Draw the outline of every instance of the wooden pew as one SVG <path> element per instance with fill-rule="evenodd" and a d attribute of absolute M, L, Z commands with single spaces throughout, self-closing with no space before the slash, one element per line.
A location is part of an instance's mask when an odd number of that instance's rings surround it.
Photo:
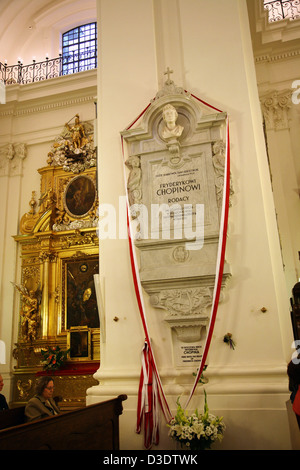
<path fill-rule="evenodd" d="M 1 411 L 0 414 L 0 430 L 6 428 L 19 425 L 25 423 L 25 406 L 20 406 L 18 407 Z"/>
<path fill-rule="evenodd" d="M 73 411 L 65 412 L 59 415 L 50 417 L 0 430 L 0 450 L 119 450 L 119 415 L 121 415 L 123 410 L 122 401 L 127 399 L 127 395 L 121 395 L 116 398 Z"/>

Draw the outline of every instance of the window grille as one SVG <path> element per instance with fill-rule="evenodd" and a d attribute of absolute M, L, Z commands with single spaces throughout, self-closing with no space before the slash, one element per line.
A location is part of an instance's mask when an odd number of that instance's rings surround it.
<path fill-rule="evenodd" d="M 62 37 L 62 75 L 65 75 L 87 70 L 93 69 L 97 67 L 97 23 L 90 23 L 88 24 L 82 25 L 75 28 L 64 33 Z"/>
<path fill-rule="evenodd" d="M 288 18 L 292 20 L 300 19 L 300 0 L 278 0 L 274 1 L 264 0 L 264 9 L 268 11 L 268 19 L 269 23 L 282 20 Z"/>

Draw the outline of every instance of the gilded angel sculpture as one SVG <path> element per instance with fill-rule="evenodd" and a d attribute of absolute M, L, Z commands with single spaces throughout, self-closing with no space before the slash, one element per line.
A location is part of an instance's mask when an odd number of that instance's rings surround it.
<path fill-rule="evenodd" d="M 68 123 L 65 124 L 65 127 L 71 132 L 72 136 L 73 145 L 75 149 L 78 149 L 83 147 L 88 141 L 87 137 L 86 136 L 84 126 L 80 123 L 79 116 L 77 113 L 75 117 L 75 122 L 74 126 L 70 127 Z"/>
<path fill-rule="evenodd" d="M 36 340 L 38 331 L 39 321 L 39 310 L 41 299 L 41 291 L 39 288 L 35 291 L 31 289 L 30 291 L 24 286 L 12 283 L 17 290 L 21 293 L 22 299 L 22 307 L 20 313 L 22 318 L 21 325 L 21 335 L 25 341 L 30 342 Z"/>

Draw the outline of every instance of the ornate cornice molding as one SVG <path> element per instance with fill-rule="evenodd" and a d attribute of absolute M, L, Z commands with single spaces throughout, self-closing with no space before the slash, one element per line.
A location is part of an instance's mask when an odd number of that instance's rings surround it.
<path fill-rule="evenodd" d="M 6 110 L 0 111 L 0 117 L 11 116 L 21 116 L 43 112 L 61 108 L 72 106 L 84 103 L 91 102 L 95 101 L 95 94 L 79 97 L 70 98 L 63 100 L 56 100 L 52 102 L 41 104 L 37 104 L 33 106 L 22 106 L 17 103 L 13 108 Z"/>
<path fill-rule="evenodd" d="M 256 63 L 267 62 L 274 62 L 286 60 L 293 59 L 296 57 L 300 57 L 300 49 L 296 49 L 296 50 L 285 51 L 273 53 L 267 54 L 269 53 L 263 54 L 255 54 L 255 61 Z"/>
<path fill-rule="evenodd" d="M 6 103 L 0 107 L 0 116 L 21 116 L 39 113 L 95 101 L 95 97 L 97 93 L 97 69 L 82 72 L 75 74 L 67 75 L 46 80 L 27 84 L 15 84 L 6 86 Z"/>

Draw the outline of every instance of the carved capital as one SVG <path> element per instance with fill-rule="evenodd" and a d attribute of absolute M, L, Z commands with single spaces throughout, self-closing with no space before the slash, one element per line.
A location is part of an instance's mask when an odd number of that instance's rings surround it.
<path fill-rule="evenodd" d="M 57 257 L 57 253 L 49 252 L 41 252 L 39 256 L 40 260 L 43 262 L 53 262 L 55 261 Z"/>
<path fill-rule="evenodd" d="M 280 130 L 289 128 L 289 111 L 291 107 L 291 90 L 281 92 L 275 91 L 265 96 L 261 97 L 261 101 L 263 116 L 264 116 L 267 130 Z"/>
<path fill-rule="evenodd" d="M 26 144 L 22 143 L 12 144 L 10 143 L 0 148 L 0 176 L 18 176 L 22 174 L 23 165 L 23 161 L 27 154 L 27 149 Z"/>

